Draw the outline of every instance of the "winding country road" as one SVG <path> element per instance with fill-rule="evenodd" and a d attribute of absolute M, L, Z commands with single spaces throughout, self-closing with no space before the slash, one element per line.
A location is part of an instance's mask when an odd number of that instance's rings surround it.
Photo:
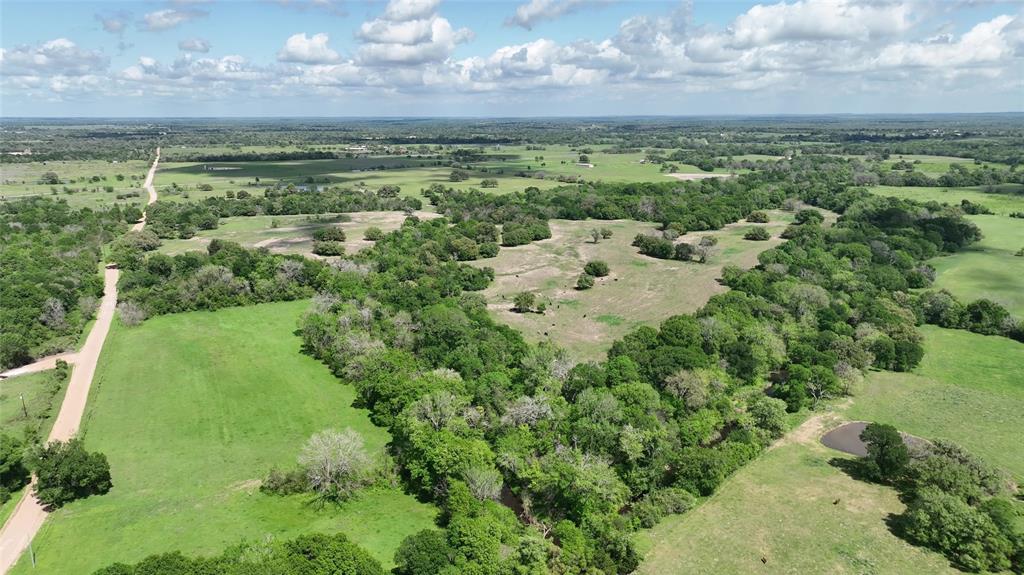
<path fill-rule="evenodd" d="M 48 441 L 66 441 L 77 433 L 84 412 L 97 363 L 114 315 L 117 302 L 117 287 L 119 272 L 116 268 L 109 267 L 104 270 L 104 293 L 95 322 L 82 347 L 76 354 L 67 357 L 73 358 L 74 365 L 67 391 L 55 422 L 48 437 Z M 0 573 L 8 573 L 45 521 L 47 513 L 31 493 L 33 486 L 29 486 L 24 492 L 14 511 L 0 530 Z M 160 157 L 160 148 L 157 148 L 154 161 L 143 184 L 149 194 L 147 206 L 156 201 L 157 195 L 153 181 Z M 51 363 L 55 364 L 57 356 L 51 356 L 28 366 L 23 366 L 18 374 L 41 370 Z M 143 218 L 131 227 L 133 231 L 140 231 L 146 224 L 144 212 Z"/>

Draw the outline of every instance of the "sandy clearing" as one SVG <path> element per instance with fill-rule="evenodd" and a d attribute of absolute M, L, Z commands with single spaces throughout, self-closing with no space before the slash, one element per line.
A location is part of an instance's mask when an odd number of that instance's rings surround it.
<path fill-rule="evenodd" d="M 683 181 L 689 181 L 706 179 L 711 178 L 729 178 L 734 176 L 734 174 L 710 173 L 670 173 L 664 175 Z"/>
<path fill-rule="evenodd" d="M 119 269 L 109 267 L 104 270 L 104 294 L 93 326 L 84 344 L 77 354 L 68 387 L 58 415 L 48 437 L 48 441 L 65 441 L 77 434 L 85 409 L 96 366 L 116 310 Z M 25 550 L 46 519 L 47 512 L 32 494 L 35 479 L 25 491 L 14 511 L 0 530 L 0 573 L 7 573 Z M 145 186 L 149 192 L 148 205 L 156 201 L 157 196 L 153 183 L 153 178 L 158 165 L 160 149 L 156 149 L 156 157 L 145 181 Z M 132 227 L 132 231 L 140 231 L 146 224 L 145 213 L 142 219 Z"/>

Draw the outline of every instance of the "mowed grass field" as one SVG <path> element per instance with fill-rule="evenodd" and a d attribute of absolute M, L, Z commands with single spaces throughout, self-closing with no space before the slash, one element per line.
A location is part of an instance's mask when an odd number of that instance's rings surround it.
<path fill-rule="evenodd" d="M 363 239 L 365 231 L 371 227 L 377 227 L 386 232 L 398 229 L 407 216 L 402 212 L 352 212 L 344 215 L 348 221 L 340 221 L 331 215 L 319 216 L 306 215 L 234 217 L 221 219 L 218 228 L 211 230 L 201 230 L 192 238 L 185 240 L 163 240 L 159 251 L 171 255 L 193 250 L 204 250 L 211 239 L 230 240 L 249 247 L 265 247 L 276 253 L 311 255 L 313 232 L 320 228 L 330 226 L 339 226 L 346 232 L 346 253 L 354 253 L 374 243 Z M 418 211 L 414 214 L 421 219 L 440 217 L 434 212 Z"/>
<path fill-rule="evenodd" d="M 590 181 L 627 182 L 645 181 L 656 182 L 666 181 L 670 178 L 660 171 L 658 165 L 640 162 L 646 157 L 642 152 L 619 154 L 606 153 L 598 146 L 588 155 L 590 166 L 578 165 L 580 153 L 567 146 L 549 146 L 543 150 L 528 150 L 523 146 L 492 146 L 480 148 L 485 157 L 474 163 L 468 180 L 457 182 L 448 180 L 452 170 L 447 161 L 418 156 L 381 156 L 318 160 L 251 162 L 162 162 L 155 181 L 158 189 L 177 184 L 181 193 L 162 194 L 162 199 L 194 199 L 212 196 L 222 196 L 227 190 L 259 190 L 255 178 L 263 185 L 274 184 L 363 186 L 374 190 L 385 184 L 401 186 L 403 195 L 419 197 L 421 191 L 434 183 L 458 189 L 481 188 L 482 179 L 496 179 L 499 187 L 483 189 L 495 193 L 519 192 L 532 185 L 544 189 L 561 185 L 557 176 L 578 176 Z M 680 173 L 703 173 L 696 166 L 678 165 Z M 521 171 L 537 176 L 541 171 L 545 177 L 523 177 L 514 175 Z M 197 186 L 208 183 L 213 191 L 200 191 Z M 315 179 L 315 184 L 307 184 L 307 178 Z M 374 169 L 383 166 L 388 169 Z"/>
<path fill-rule="evenodd" d="M 244 539 L 287 538 L 311 531 L 344 532 L 383 563 L 391 566 L 394 551 L 405 536 L 432 525 L 436 509 L 396 490 L 369 490 L 342 506 L 316 507 L 304 496 L 280 497 L 259 493 L 258 484 L 272 467 L 291 468 L 301 447 L 311 434 L 327 428 L 352 428 L 362 434 L 371 453 L 383 448 L 389 437 L 385 430 L 373 426 L 364 410 L 353 408 L 354 390 L 333 377 L 325 366 L 300 353 L 300 339 L 293 332 L 308 302 L 299 301 L 156 317 L 131 330 L 115 322 L 98 365 L 84 427 L 85 446 L 108 455 L 114 486 L 109 494 L 73 502 L 50 516 L 35 540 L 36 569 L 24 555 L 13 573 L 83 574 L 115 561 L 136 561 L 149 554 L 170 551 L 211 554 Z"/>
<path fill-rule="evenodd" d="M 991 299 L 1006 307 L 1015 317 L 1024 318 L 1024 257 L 1016 256 L 1016 252 L 1024 247 L 1024 219 L 988 215 L 984 216 L 966 216 L 982 230 L 983 239 L 964 250 L 954 254 L 933 259 L 928 262 L 936 268 L 935 288 L 945 288 L 965 302 L 981 298 Z"/>
<path fill-rule="evenodd" d="M 792 217 L 790 213 L 771 211 L 769 224 L 735 223 L 717 231 L 690 233 L 676 241 L 696 242 L 703 234 L 718 237 L 717 253 L 705 264 L 652 258 L 641 254 L 630 244 L 637 233 L 655 233 L 655 224 L 629 220 L 597 221 L 551 220 L 552 238 L 513 248 L 502 248 L 497 257 L 478 261 L 473 265 L 494 267 L 496 279 L 484 292 L 494 318 L 517 328 L 531 341 L 550 340 L 567 350 L 576 361 L 600 359 L 614 341 L 641 324 L 655 326 L 671 315 L 696 311 L 713 295 L 728 290 L 717 282 L 724 265 L 755 266 L 759 252 L 783 242 L 778 236 Z M 610 276 L 597 279 L 593 289 L 580 291 L 574 288 L 586 261 L 603 260 L 609 264 Z M 531 291 L 548 304 L 545 314 L 512 312 L 514 295 L 523 291 Z M 770 230 L 773 239 L 766 241 L 743 240 L 742 235 L 753 226 L 763 226 Z M 611 229 L 614 236 L 595 245 L 590 238 L 590 229 L 603 227 Z"/>
<path fill-rule="evenodd" d="M 981 204 L 997 215 L 1008 215 L 1012 212 L 1024 211 L 1024 185 L 1016 184 L 1002 184 L 997 186 L 983 186 L 952 188 L 935 187 L 895 186 L 873 186 L 868 189 L 873 193 L 879 195 L 915 200 L 924 202 L 935 201 L 957 206 L 965 199 L 973 203 Z"/>
<path fill-rule="evenodd" d="M 714 496 L 686 515 L 670 517 L 654 529 L 638 534 L 638 541 L 645 555 L 640 574 L 716 573 L 721 575 L 754 573 L 779 574 L 861 574 L 922 575 L 957 573 L 939 554 L 913 546 L 894 536 L 885 524 L 886 518 L 905 509 L 893 489 L 855 480 L 829 462 L 833 459 L 850 457 L 820 445 L 820 434 L 843 420 L 869 420 L 889 423 L 915 435 L 953 440 L 1021 478 L 1024 471 L 1024 450 L 1020 446 L 1019 430 L 1024 426 L 1024 345 L 1007 339 L 925 326 L 926 355 L 920 368 L 909 374 L 873 372 L 852 400 L 838 405 L 835 413 L 812 418 L 771 450 L 732 476 Z"/>
<path fill-rule="evenodd" d="M 147 199 L 141 188 L 150 164 L 145 161 L 133 160 L 115 163 L 97 160 L 83 161 L 59 161 L 0 164 L 0 202 L 24 197 L 41 196 L 66 199 L 73 207 L 93 207 L 118 203 L 141 205 Z M 40 180 L 44 174 L 51 171 L 56 173 L 61 180 L 61 184 L 41 184 Z M 112 193 L 105 190 L 106 186 L 114 187 Z M 120 200 L 117 195 L 132 195 Z M 117 175 L 125 176 L 118 182 Z M 99 181 L 91 181 L 97 176 Z"/>

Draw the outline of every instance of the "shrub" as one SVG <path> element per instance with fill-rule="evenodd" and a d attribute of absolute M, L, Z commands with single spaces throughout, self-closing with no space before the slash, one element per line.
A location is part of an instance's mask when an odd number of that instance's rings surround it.
<path fill-rule="evenodd" d="M 397 185 L 387 184 L 380 187 L 376 192 L 379 198 L 394 198 L 398 196 L 401 190 L 401 188 Z"/>
<path fill-rule="evenodd" d="M 135 327 L 144 321 L 147 315 L 144 309 L 137 304 L 131 301 L 122 301 L 117 306 L 118 314 L 123 325 L 127 327 Z"/>
<path fill-rule="evenodd" d="M 536 295 L 530 292 L 519 292 L 514 298 L 514 304 L 513 311 L 520 313 L 526 313 L 532 311 L 536 301 Z"/>
<path fill-rule="evenodd" d="M 674 259 L 682 261 L 687 261 L 691 259 L 695 251 L 693 245 L 683 242 L 675 245 Z"/>
<path fill-rule="evenodd" d="M 395 554 L 394 561 L 396 565 L 395 572 L 399 575 L 416 575 L 434 573 L 440 573 L 451 564 L 452 550 L 449 546 L 445 532 L 434 529 L 428 529 L 406 537 L 401 543 Z"/>
<path fill-rule="evenodd" d="M 808 224 L 818 225 L 824 221 L 824 218 L 819 211 L 812 209 L 802 209 L 795 214 L 795 223 L 799 225 Z"/>
<path fill-rule="evenodd" d="M 313 241 L 312 253 L 322 256 L 340 256 L 345 254 L 345 247 L 344 243 L 336 241 Z"/>
<path fill-rule="evenodd" d="M 281 541 L 266 540 L 233 545 L 216 557 L 187 557 L 177 551 L 148 556 L 135 565 L 116 563 L 96 571 L 93 575 L 239 575 L 243 574 L 322 575 L 386 575 L 384 569 L 368 552 L 348 540 L 343 533 L 329 535 L 323 534 L 307 534 L 291 540 Z"/>
<path fill-rule="evenodd" d="M 384 238 L 384 232 L 378 227 L 370 227 L 365 230 L 364 235 L 364 240 L 371 241 L 378 241 Z"/>
<path fill-rule="evenodd" d="M 604 277 L 608 275 L 609 271 L 609 266 L 605 261 L 595 260 L 585 263 L 584 272 L 589 275 L 596 277 Z"/>
<path fill-rule="evenodd" d="M 769 218 L 766 212 L 760 211 L 755 211 L 750 213 L 747 217 L 747 221 L 751 223 L 769 223 Z"/>
<path fill-rule="evenodd" d="M 663 238 L 642 234 L 638 234 L 634 239 L 632 245 L 639 248 L 640 253 L 653 257 L 661 259 L 670 259 L 674 256 L 675 248 L 672 242 Z"/>
<path fill-rule="evenodd" d="M 260 491 L 265 493 L 279 495 L 288 495 L 307 492 L 311 489 L 306 472 L 302 469 L 295 469 L 288 471 L 282 471 L 275 467 L 271 469 L 267 477 L 260 486 Z"/>
<path fill-rule="evenodd" d="M 325 227 L 319 228 L 313 232 L 313 240 L 321 242 L 344 242 L 346 239 L 346 234 L 342 228 L 335 226 L 329 226 Z"/>
<path fill-rule="evenodd" d="M 683 489 L 669 487 L 651 492 L 633 505 L 629 515 L 632 526 L 637 529 L 654 527 L 661 519 L 668 515 L 684 513 L 693 506 L 695 499 L 691 493 Z"/>
<path fill-rule="evenodd" d="M 109 491 L 112 486 L 109 465 L 105 456 L 100 453 L 92 453 L 85 451 L 81 439 L 75 438 L 65 442 L 54 441 L 48 444 L 39 451 L 38 456 L 33 458 L 37 480 L 34 494 L 45 506 L 60 507 L 71 501 L 97 494 L 103 494 Z"/>
<path fill-rule="evenodd" d="M 608 239 L 612 237 L 613 236 L 613 232 L 611 229 L 607 228 L 601 228 L 600 231 L 601 237 L 604 239 Z"/>
<path fill-rule="evenodd" d="M 479 244 L 479 254 L 481 258 L 489 258 L 494 257 L 498 254 L 500 249 L 498 243 L 493 241 L 491 242 L 486 242 Z"/>
<path fill-rule="evenodd" d="M 593 287 L 595 282 L 593 276 L 585 273 L 583 273 L 578 277 L 576 285 L 576 290 L 585 290 L 589 289 Z"/>
<path fill-rule="evenodd" d="M 765 241 L 770 239 L 770 233 L 764 228 L 759 227 L 748 230 L 744 235 L 744 239 L 755 241 Z"/>

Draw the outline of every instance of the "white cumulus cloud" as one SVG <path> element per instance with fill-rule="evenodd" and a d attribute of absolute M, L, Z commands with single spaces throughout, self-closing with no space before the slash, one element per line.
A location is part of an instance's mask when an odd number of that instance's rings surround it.
<path fill-rule="evenodd" d="M 11 49 L 0 49 L 0 70 L 5 75 L 35 75 L 46 74 L 80 76 L 102 71 L 107 68 L 110 59 L 101 52 L 79 48 L 71 39 L 58 38 L 35 46 L 22 45 Z"/>
<path fill-rule="evenodd" d="M 290 62 L 308 64 L 323 64 L 338 61 L 340 58 L 339 54 L 328 46 L 329 36 L 325 33 L 318 33 L 310 37 L 303 33 L 297 33 L 288 38 L 283 48 L 278 52 L 277 59 L 283 62 Z"/>
<path fill-rule="evenodd" d="M 382 16 L 362 24 L 356 36 L 363 43 L 358 52 L 358 62 L 367 66 L 383 65 L 413 66 L 441 62 L 449 58 L 457 45 L 471 40 L 475 36 L 469 28 L 454 29 L 447 19 L 438 15 L 436 11 L 439 0 L 390 0 Z"/>

